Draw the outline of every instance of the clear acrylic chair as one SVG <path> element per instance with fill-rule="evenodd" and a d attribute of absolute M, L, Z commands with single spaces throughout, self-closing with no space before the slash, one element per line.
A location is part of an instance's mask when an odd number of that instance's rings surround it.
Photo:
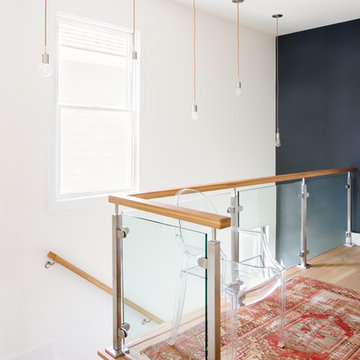
<path fill-rule="evenodd" d="M 196 276 L 204 278 L 202 269 L 199 268 L 197 260 L 205 255 L 203 247 L 197 246 L 198 244 L 192 242 L 183 235 L 182 229 L 185 228 L 192 230 L 200 231 L 209 233 L 210 229 L 205 227 L 179 220 L 176 235 L 176 240 L 180 249 L 184 256 L 184 260 L 182 265 L 174 309 L 172 324 L 172 329 L 167 344 L 174 345 L 177 337 L 183 313 L 186 293 L 187 281 L 187 276 Z M 175 196 L 175 202 L 177 206 L 179 206 L 201 211 L 212 213 L 217 213 L 216 208 L 208 197 L 201 192 L 191 189 L 181 189 Z"/>
<path fill-rule="evenodd" d="M 238 317 L 239 309 L 244 306 L 248 306 L 265 298 L 271 294 L 276 294 L 278 299 L 278 317 L 279 321 L 278 330 L 278 346 L 284 346 L 285 285 L 285 270 L 272 256 L 269 250 L 265 232 L 261 230 L 257 231 L 238 229 L 240 245 L 239 263 L 227 260 L 225 254 L 221 251 L 221 275 L 223 306 L 222 311 L 222 325 L 231 358 L 235 358 L 236 352 L 240 345 L 238 335 L 239 324 Z M 168 342 L 171 346 L 175 343 L 181 322 L 186 294 L 187 276 L 202 276 L 200 271 L 196 271 L 199 267 L 197 263 L 198 258 L 205 255 L 203 249 L 188 241 L 183 235 L 182 228 L 187 228 L 199 230 L 199 226 L 179 220 L 176 239 L 181 250 L 184 255 L 184 261 L 181 270 L 174 310 L 172 328 Z M 183 189 L 175 195 L 176 205 L 207 212 L 216 213 L 216 208 L 207 196 L 193 189 Z M 211 231 L 202 227 L 201 231 Z"/>
<path fill-rule="evenodd" d="M 234 358 L 238 356 L 237 352 L 241 347 L 241 341 L 239 337 L 239 330 L 241 327 L 239 320 L 239 313 L 243 307 L 250 306 L 272 295 L 272 301 L 277 322 L 275 327 L 277 334 L 277 345 L 284 348 L 284 333 L 285 311 L 286 299 L 285 295 L 286 277 L 286 271 L 273 257 L 270 252 L 265 232 L 262 230 L 257 231 L 238 229 L 239 233 L 240 249 L 240 257 L 239 262 L 233 262 L 222 258 L 221 267 L 221 273 L 223 293 L 224 309 L 222 323 L 223 328 L 225 332 L 226 341 L 229 345 L 228 350 L 231 354 L 230 358 Z"/>

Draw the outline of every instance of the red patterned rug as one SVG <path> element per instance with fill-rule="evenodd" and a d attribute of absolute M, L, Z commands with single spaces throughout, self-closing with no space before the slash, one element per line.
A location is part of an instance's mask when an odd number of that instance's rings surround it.
<path fill-rule="evenodd" d="M 287 284 L 286 331 L 286 345 L 284 349 L 277 347 L 277 337 L 274 331 L 277 323 L 277 303 L 271 296 L 260 302 L 251 306 L 243 307 L 239 312 L 239 346 L 236 359 L 253 360 L 274 360 L 281 359 L 304 360 L 351 360 L 360 359 L 360 292 L 343 288 L 319 281 L 298 276 L 289 280 Z M 172 348 L 164 341 L 148 347 L 141 352 L 149 359 L 159 360 L 204 359 L 204 325 L 199 325 L 180 334 L 176 343 Z M 223 339 L 223 348 L 225 349 L 227 345 Z"/>

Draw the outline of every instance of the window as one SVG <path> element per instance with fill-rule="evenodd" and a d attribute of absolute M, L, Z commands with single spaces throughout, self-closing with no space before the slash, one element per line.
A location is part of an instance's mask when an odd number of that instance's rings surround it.
<path fill-rule="evenodd" d="M 132 32 L 114 26 L 71 16 L 59 14 L 57 18 L 58 22 L 58 66 L 57 93 L 58 115 L 57 138 L 57 198 L 67 198 L 129 190 L 134 188 L 136 175 L 136 146 L 137 142 L 136 105 L 136 88 L 137 70 L 132 70 L 131 59 Z"/>

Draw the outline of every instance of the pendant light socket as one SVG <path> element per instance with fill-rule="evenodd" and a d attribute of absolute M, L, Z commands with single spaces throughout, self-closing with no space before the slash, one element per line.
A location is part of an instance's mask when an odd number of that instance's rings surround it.
<path fill-rule="evenodd" d="M 198 120 L 198 106 L 195 104 L 193 104 L 192 109 L 191 119 L 194 120 Z"/>
<path fill-rule="evenodd" d="M 242 86 L 241 81 L 238 80 L 236 83 L 236 95 L 239 96 L 242 94 Z"/>
<path fill-rule="evenodd" d="M 49 64 L 49 55 L 46 50 L 45 50 L 43 54 L 42 55 L 42 64 Z"/>
<path fill-rule="evenodd" d="M 275 138 L 275 145 L 277 148 L 281 147 L 281 143 L 279 129 L 276 133 Z"/>
<path fill-rule="evenodd" d="M 132 52 L 132 60 L 137 60 L 138 56 L 136 51 L 134 49 Z"/>
<path fill-rule="evenodd" d="M 51 76 L 52 72 L 52 68 L 49 61 L 49 55 L 46 50 L 45 50 L 43 54 L 42 55 L 42 61 L 38 69 L 38 72 L 41 77 L 47 77 Z"/>

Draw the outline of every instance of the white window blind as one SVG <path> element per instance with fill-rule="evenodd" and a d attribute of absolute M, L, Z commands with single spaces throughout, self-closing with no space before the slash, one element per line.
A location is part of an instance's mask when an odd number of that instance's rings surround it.
<path fill-rule="evenodd" d="M 135 127 L 134 96 L 135 73 L 131 69 L 131 33 L 109 25 L 64 15 L 58 15 L 58 97 L 59 119 L 58 135 L 59 139 L 58 160 L 58 192 L 60 197 L 128 190 L 133 187 L 135 174 L 135 148 L 136 138 Z"/>

